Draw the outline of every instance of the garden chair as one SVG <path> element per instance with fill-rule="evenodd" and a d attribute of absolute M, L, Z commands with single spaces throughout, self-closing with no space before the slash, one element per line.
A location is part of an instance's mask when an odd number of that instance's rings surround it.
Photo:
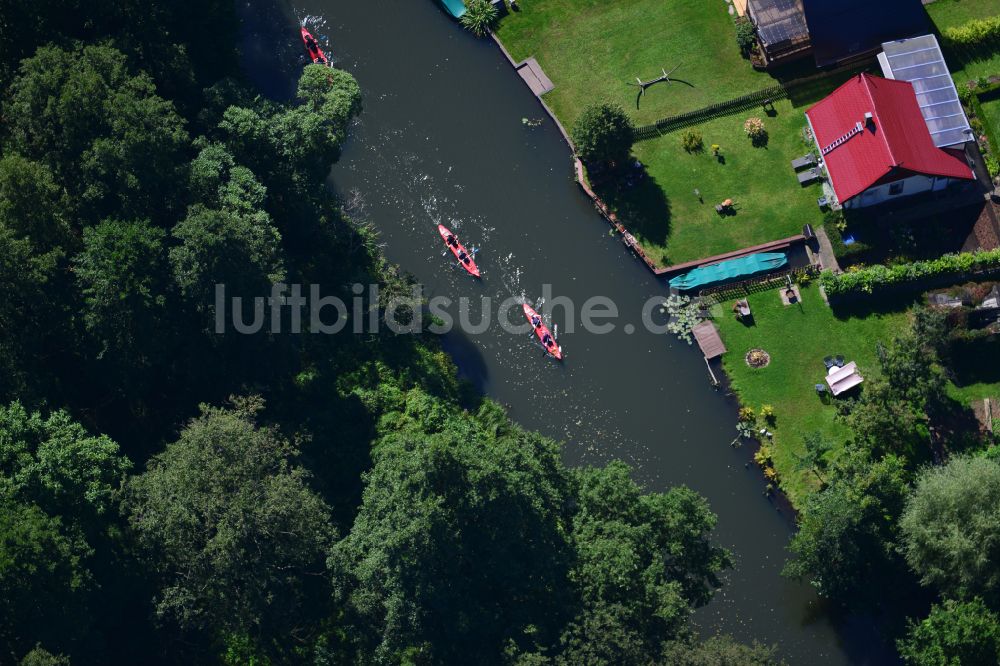
<path fill-rule="evenodd" d="M 741 299 L 736 301 L 733 307 L 734 312 L 738 318 L 749 318 L 752 314 L 749 304 L 747 299 Z"/>
<path fill-rule="evenodd" d="M 804 168 L 815 166 L 816 162 L 815 156 L 811 153 L 810 153 L 791 161 L 791 165 L 796 172 Z"/>
<path fill-rule="evenodd" d="M 836 355 L 834 359 L 834 362 L 837 367 L 844 367 L 845 363 L 845 357 L 841 355 Z"/>
<path fill-rule="evenodd" d="M 721 215 L 729 215 L 735 213 L 735 202 L 731 199 L 727 199 L 715 206 L 717 213 Z"/>
<path fill-rule="evenodd" d="M 827 370 L 828 370 L 837 364 L 833 356 L 828 356 L 823 359 L 823 362 Z"/>
<path fill-rule="evenodd" d="M 817 394 L 822 397 L 828 393 L 828 388 L 823 384 L 814 384 L 814 388 Z"/>
<path fill-rule="evenodd" d="M 799 172 L 797 175 L 798 182 L 804 186 L 809 184 L 817 180 L 822 176 L 817 168 L 812 168 L 805 171 Z"/>

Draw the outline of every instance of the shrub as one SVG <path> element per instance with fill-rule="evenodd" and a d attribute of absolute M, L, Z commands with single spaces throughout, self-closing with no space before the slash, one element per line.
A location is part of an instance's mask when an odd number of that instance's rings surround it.
<path fill-rule="evenodd" d="M 496 24 L 498 17 L 498 12 L 496 8 L 486 0 L 469 0 L 465 14 L 462 15 L 460 21 L 463 26 L 477 36 L 482 37 L 488 34 Z"/>
<path fill-rule="evenodd" d="M 837 275 L 827 271 L 822 274 L 821 281 L 828 296 L 834 296 L 865 293 L 870 294 L 889 288 L 932 278 L 946 278 L 957 277 L 973 272 L 993 272 L 1000 271 L 1000 249 L 973 253 L 947 254 L 932 260 L 898 264 L 893 266 L 877 265 Z"/>
<path fill-rule="evenodd" d="M 1000 176 L 1000 160 L 996 155 L 986 155 L 984 159 L 987 169 L 991 177 L 995 177 Z"/>
<path fill-rule="evenodd" d="M 748 18 L 744 17 L 738 17 L 735 21 L 736 39 L 740 52 L 743 57 L 749 57 L 756 45 L 756 32 L 754 26 Z"/>
<path fill-rule="evenodd" d="M 945 600 L 942 605 L 933 606 L 928 617 L 921 622 L 909 621 L 908 635 L 896 643 L 906 663 L 918 666 L 937 664 L 1000 664 L 1000 618 L 985 605 L 982 600 L 977 598 L 969 602 L 959 602 L 952 600 Z"/>
<path fill-rule="evenodd" d="M 768 424 L 773 425 L 776 419 L 776 415 L 773 406 L 769 404 L 763 404 L 760 409 L 760 417 L 764 419 Z"/>
<path fill-rule="evenodd" d="M 842 267 L 846 269 L 865 260 L 871 251 L 871 247 L 865 243 L 857 241 L 849 245 L 845 244 L 841 232 L 836 227 L 828 224 L 824 226 L 835 256 Z"/>
<path fill-rule="evenodd" d="M 701 152 L 704 146 L 702 134 L 697 130 L 692 129 L 684 132 L 682 136 L 682 145 L 685 151 L 689 153 Z"/>
<path fill-rule="evenodd" d="M 824 226 L 828 228 L 834 228 L 841 233 L 845 232 L 847 228 L 847 224 L 843 210 L 830 210 L 824 213 Z"/>
<path fill-rule="evenodd" d="M 942 32 L 943 40 L 946 46 L 957 47 L 977 47 L 1000 39 L 1000 15 L 983 19 L 972 20 L 962 25 L 947 29 Z"/>
<path fill-rule="evenodd" d="M 606 103 L 587 107 L 573 126 L 572 138 L 581 159 L 586 162 L 598 162 L 621 163 L 627 160 L 632 146 L 634 129 L 631 119 L 620 105 Z"/>
<path fill-rule="evenodd" d="M 751 117 L 746 120 L 744 124 L 744 130 L 750 139 L 755 147 L 763 146 L 767 144 L 768 140 L 768 134 L 762 119 L 758 117 Z"/>
<path fill-rule="evenodd" d="M 740 422 L 745 423 L 752 423 L 756 421 L 756 414 L 753 408 L 748 406 L 745 406 L 740 408 L 738 417 Z"/>

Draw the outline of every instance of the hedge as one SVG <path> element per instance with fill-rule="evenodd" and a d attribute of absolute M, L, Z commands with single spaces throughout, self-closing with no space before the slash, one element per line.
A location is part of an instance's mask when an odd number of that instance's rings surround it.
<path fill-rule="evenodd" d="M 1000 249 L 975 253 L 947 254 L 937 259 L 890 266 L 876 265 L 836 275 L 826 270 L 821 276 L 821 282 L 827 295 L 831 297 L 846 295 L 870 294 L 887 289 L 934 278 L 957 278 L 965 274 L 1000 270 Z"/>
<path fill-rule="evenodd" d="M 974 47 L 1000 39 L 1000 15 L 983 19 L 972 20 L 960 26 L 946 29 L 941 33 L 946 45 L 965 48 Z"/>

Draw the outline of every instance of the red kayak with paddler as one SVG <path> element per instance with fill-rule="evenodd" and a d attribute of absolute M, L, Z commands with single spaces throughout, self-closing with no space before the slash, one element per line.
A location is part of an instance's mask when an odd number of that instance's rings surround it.
<path fill-rule="evenodd" d="M 472 253 L 468 252 L 464 246 L 459 242 L 457 238 L 446 226 L 438 224 L 438 228 L 439 232 L 449 250 L 454 254 L 459 263 L 467 272 L 476 277 L 480 277 L 480 272 L 473 259 Z"/>
<path fill-rule="evenodd" d="M 525 303 L 523 307 L 524 314 L 533 328 L 535 334 L 541 342 L 547 353 L 558 360 L 562 360 L 562 351 L 551 332 L 544 323 L 541 317 L 532 307 Z"/>
<path fill-rule="evenodd" d="M 324 65 L 328 65 L 329 63 L 327 58 L 321 49 L 318 42 L 306 28 L 302 25 L 301 30 L 301 35 L 307 52 L 313 63 Z"/>

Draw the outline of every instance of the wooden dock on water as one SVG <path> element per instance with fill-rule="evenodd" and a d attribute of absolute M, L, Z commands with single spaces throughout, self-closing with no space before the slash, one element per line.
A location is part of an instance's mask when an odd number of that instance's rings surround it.
<path fill-rule="evenodd" d="M 544 72 L 534 57 L 532 57 L 516 65 L 516 70 L 535 95 L 539 97 L 544 94 L 554 89 L 554 85 Z"/>
<path fill-rule="evenodd" d="M 692 333 L 702 352 L 713 386 L 718 386 L 719 382 L 711 367 L 710 360 L 718 357 L 726 353 L 727 349 L 722 341 L 717 328 L 712 321 L 704 320 L 692 328 Z"/>

